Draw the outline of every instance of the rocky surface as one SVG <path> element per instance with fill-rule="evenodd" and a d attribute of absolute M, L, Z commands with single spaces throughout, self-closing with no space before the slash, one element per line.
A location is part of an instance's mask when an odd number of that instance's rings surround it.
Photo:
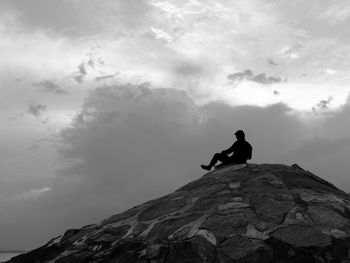
<path fill-rule="evenodd" d="M 97 224 L 66 231 L 63 235 L 53 239 L 40 248 L 16 257 L 8 262 L 15 263 L 133 263 L 165 263 L 180 262 L 199 263 L 203 262 L 212 263 L 241 262 L 256 263 L 281 262 L 350 263 L 350 196 L 326 181 L 295 165 L 291 166 L 273 164 L 227 166 L 208 173 L 199 179 L 184 186 L 173 193 L 132 208 L 123 213 L 115 215 Z"/>

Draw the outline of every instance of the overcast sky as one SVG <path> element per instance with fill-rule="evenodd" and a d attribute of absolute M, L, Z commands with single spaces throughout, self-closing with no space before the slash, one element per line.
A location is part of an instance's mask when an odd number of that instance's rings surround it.
<path fill-rule="evenodd" d="M 63 233 L 68 228 L 75 228 L 94 223 L 132 206 L 171 192 L 186 183 L 203 175 L 200 164 L 208 162 L 213 153 L 229 147 L 234 141 L 234 131 L 242 128 L 254 149 L 252 163 L 295 163 L 335 184 L 345 191 L 350 192 L 349 158 L 350 154 L 350 27 L 350 3 L 346 0 L 323 1 L 251 0 L 136 0 L 0 0 L 0 233 L 0 249 L 32 249 Z"/>

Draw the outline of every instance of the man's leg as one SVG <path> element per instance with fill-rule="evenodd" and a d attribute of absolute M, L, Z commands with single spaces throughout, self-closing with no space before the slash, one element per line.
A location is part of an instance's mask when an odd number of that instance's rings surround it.
<path fill-rule="evenodd" d="M 206 170 L 211 170 L 214 165 L 219 161 L 221 161 L 223 163 L 228 163 L 229 161 L 229 157 L 225 154 L 221 153 L 217 153 L 213 156 L 212 160 L 211 160 L 209 165 L 201 165 L 202 168 Z"/>

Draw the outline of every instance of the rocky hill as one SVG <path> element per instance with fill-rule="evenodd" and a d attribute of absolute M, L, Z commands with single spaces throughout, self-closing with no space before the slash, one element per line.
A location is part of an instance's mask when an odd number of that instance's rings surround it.
<path fill-rule="evenodd" d="M 53 239 L 40 248 L 16 257 L 8 262 L 15 263 L 113 263 L 169 263 L 178 262 L 199 263 L 203 262 L 212 263 L 241 262 L 263 263 L 274 262 L 343 263 L 350 262 L 350 196 L 326 181 L 295 165 L 291 166 L 273 164 L 227 166 L 211 172 L 168 195 L 145 203 L 113 216 L 97 224 L 68 230 L 61 236 Z"/>

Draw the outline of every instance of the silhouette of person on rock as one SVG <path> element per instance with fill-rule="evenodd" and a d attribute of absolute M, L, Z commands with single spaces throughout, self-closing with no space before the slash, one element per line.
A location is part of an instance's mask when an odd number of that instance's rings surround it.
<path fill-rule="evenodd" d="M 225 150 L 220 153 L 215 153 L 212 159 L 209 164 L 210 165 L 201 165 L 202 168 L 209 171 L 218 161 L 223 162 L 219 165 L 221 166 L 231 164 L 243 164 L 245 163 L 252 158 L 252 146 L 245 139 L 245 134 L 242 130 L 238 130 L 235 134 L 237 139 L 231 147 Z M 234 153 L 230 156 L 228 156 L 232 153 Z"/>

